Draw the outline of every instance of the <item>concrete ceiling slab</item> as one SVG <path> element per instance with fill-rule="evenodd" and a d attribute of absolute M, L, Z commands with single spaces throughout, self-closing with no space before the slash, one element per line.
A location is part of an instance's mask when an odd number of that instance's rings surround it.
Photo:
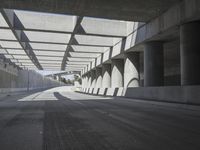
<path fill-rule="evenodd" d="M 38 11 L 56 13 L 70 14 L 74 15 L 83 16 L 89 16 L 101 18 L 117 19 L 126 20 L 145 22 L 149 21 L 150 19 L 154 18 L 159 15 L 165 11 L 171 6 L 176 3 L 182 1 L 180 0 L 33 0 L 1 0 L 0 7 L 3 8 L 19 9 L 26 10 Z"/>

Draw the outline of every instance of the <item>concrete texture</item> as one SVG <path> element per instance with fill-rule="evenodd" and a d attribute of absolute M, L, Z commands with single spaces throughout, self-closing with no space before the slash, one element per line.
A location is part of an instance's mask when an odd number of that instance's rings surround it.
<path fill-rule="evenodd" d="M 96 70 L 91 70 L 91 86 L 89 87 L 94 88 L 96 85 Z"/>
<path fill-rule="evenodd" d="M 96 83 L 95 87 L 97 88 L 101 88 L 102 86 L 102 68 L 98 67 L 97 69 L 96 67 Z"/>
<path fill-rule="evenodd" d="M 87 87 L 90 87 L 92 82 L 91 79 L 91 72 L 88 72 L 87 75 L 88 80 L 87 85 Z"/>
<path fill-rule="evenodd" d="M 15 88 L 17 83 L 18 71 L 18 69 L 12 65 L 11 65 L 8 63 L 6 63 L 2 61 L 0 61 L 0 88 Z"/>
<path fill-rule="evenodd" d="M 198 101 L 199 97 L 198 86 L 181 86 L 181 74 L 183 74 L 182 81 L 183 82 L 183 76 L 187 74 L 188 78 L 184 80 L 189 83 L 183 85 L 198 85 L 199 79 L 199 68 L 195 68 L 199 66 L 199 52 L 195 51 L 199 49 L 198 30 L 200 15 L 199 6 L 200 3 L 195 0 L 185 0 L 173 6 L 161 15 L 145 24 L 140 25 L 140 23 L 135 31 L 110 49 L 106 51 L 100 56 L 98 60 L 102 60 L 101 63 L 96 63 L 96 59 L 92 63 L 97 65 L 93 69 L 105 63 L 111 63 L 111 60 L 116 59 L 124 59 L 125 54 L 128 52 L 140 52 L 140 65 L 139 70 L 140 86 L 156 86 L 158 87 L 136 88 L 128 88 L 127 90 L 132 97 L 165 101 L 187 103 L 199 103 Z M 103 95 L 112 95 L 116 96 L 118 92 L 118 88 L 115 87 L 99 89 L 99 92 Z M 160 43 L 154 45 L 144 46 L 146 42 L 149 43 Z M 128 82 L 129 79 L 126 76 L 124 82 Z M 158 50 L 157 52 L 151 53 L 151 50 L 154 51 Z M 142 84 L 145 82 L 150 82 L 147 84 Z M 91 68 L 87 68 L 89 72 Z M 127 91 L 125 87 L 123 91 Z M 149 52 L 145 49 L 150 49 Z M 146 60 L 146 63 L 141 61 Z M 149 71 L 148 74 L 144 72 Z M 143 69 L 143 63 L 145 67 Z M 163 87 L 168 86 L 170 87 Z"/>
<path fill-rule="evenodd" d="M 111 87 L 111 64 L 103 64 L 102 67 L 102 76 L 103 74 L 102 82 L 102 86 L 103 88 L 107 88 Z"/>
<path fill-rule="evenodd" d="M 164 85 L 167 86 L 174 86 L 181 85 L 180 81 L 181 79 L 180 74 L 180 40 L 178 39 L 176 40 L 164 43 L 163 47 L 164 47 L 164 79 Z"/>
<path fill-rule="evenodd" d="M 189 150 L 197 150 L 200 148 L 199 137 L 200 123 L 199 118 L 200 110 L 199 106 L 177 104 L 163 103 L 121 98 L 111 98 L 92 96 L 70 92 L 69 91 L 70 89 L 65 87 L 62 91 L 61 88 L 32 94 L 19 95 L 14 97 L 8 97 L 0 101 L 0 140 L 1 150 L 13 150 L 17 149 L 24 150 L 71 150 L 69 149 L 78 150 L 117 150 L 134 150 L 132 149 L 149 150 L 161 149 L 164 150 L 174 149 Z"/>
<path fill-rule="evenodd" d="M 160 86 L 164 85 L 164 63 L 163 56 L 164 58 L 163 49 L 163 43 L 161 42 L 147 42 L 146 44 L 145 42 L 144 57 L 144 86 Z"/>
<path fill-rule="evenodd" d="M 8 72 L 3 71 L 5 70 L 0 70 L 0 88 L 15 88 L 17 83 L 17 79 L 18 75 L 17 74 L 13 74 Z"/>
<path fill-rule="evenodd" d="M 87 74 L 86 76 L 85 74 L 84 81 L 82 84 L 84 87 L 85 88 L 87 88 L 88 80 Z"/>
<path fill-rule="evenodd" d="M 130 53 L 126 53 L 124 57 L 125 61 L 124 59 L 124 86 L 125 88 L 130 87 L 138 87 L 139 85 L 139 79 L 140 81 L 139 76 L 139 52 L 128 52 Z"/>
<path fill-rule="evenodd" d="M 28 90 L 39 89 L 57 86 L 59 86 L 62 84 L 58 81 L 54 80 L 53 79 L 44 77 L 36 72 L 32 70 L 26 71 L 28 70 L 20 70 L 19 73 L 17 83 L 17 88 L 27 88 Z"/>
<path fill-rule="evenodd" d="M 57 81 L 50 78 L 44 77 L 40 74 L 32 70 L 18 70 L 12 66 L 8 64 L 7 63 L 6 67 L 2 66 L 0 66 L 0 94 L 7 93 L 17 92 L 24 91 L 34 90 L 39 89 L 43 89 L 51 87 L 57 87 L 55 86 L 65 85 Z"/>
<path fill-rule="evenodd" d="M 200 88 L 199 86 L 164 86 L 162 87 L 136 87 L 122 88 L 124 87 L 116 88 L 101 88 L 95 89 L 96 91 L 96 93 L 94 93 L 94 89 L 93 88 L 89 88 L 91 92 L 92 93 L 87 92 L 84 88 L 80 90 L 80 92 L 94 95 L 113 96 L 117 96 L 130 98 L 134 98 L 142 100 L 142 99 L 149 100 L 164 102 L 178 103 L 193 104 L 200 104 L 200 96 L 199 92 Z"/>
<path fill-rule="evenodd" d="M 123 78 L 124 73 L 123 75 L 124 69 L 124 60 L 122 59 L 114 59 L 116 60 L 112 60 L 111 67 L 112 67 L 111 76 L 111 87 L 114 88 L 123 87 L 124 83 L 124 76 Z"/>
<path fill-rule="evenodd" d="M 199 92 L 200 88 L 199 86 L 166 86 L 164 87 L 145 87 L 131 88 L 127 88 L 125 93 L 125 97 L 132 98 L 145 99 L 149 100 L 162 101 L 162 102 L 164 101 L 176 103 L 195 104 L 200 104 L 200 96 Z"/>
<path fill-rule="evenodd" d="M 102 18 L 118 19 L 127 20 L 143 21 L 147 21 L 157 16 L 165 11 L 171 6 L 176 3 L 180 1 L 181 0 L 150 0 L 147 2 L 144 0 L 140 1 L 134 0 L 128 0 L 125 2 L 121 0 L 100 1 L 98 0 L 91 1 L 83 0 L 75 0 L 77 1 L 71 0 L 66 1 L 64 0 L 53 0 L 55 1 L 47 0 L 33 0 L 35 1 L 29 0 L 24 1 L 22 0 L 2 0 L 1 3 L 1 8 L 10 8 L 15 9 L 30 10 L 46 12 L 66 14 L 71 14 L 81 16 L 90 16 Z"/>
<path fill-rule="evenodd" d="M 184 85 L 199 85 L 200 83 L 200 77 L 199 79 L 200 73 L 199 67 L 200 63 L 200 50 L 199 52 L 200 46 L 200 34 L 199 36 L 200 30 L 200 21 L 195 21 L 197 22 L 193 22 L 182 25 L 180 29 L 180 36 L 181 62 L 181 84 Z"/>

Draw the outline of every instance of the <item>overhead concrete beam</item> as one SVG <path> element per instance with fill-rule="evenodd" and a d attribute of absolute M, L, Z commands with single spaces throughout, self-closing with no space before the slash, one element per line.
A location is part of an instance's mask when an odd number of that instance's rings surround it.
<path fill-rule="evenodd" d="M 1 13 L 9 26 L 9 27 L 17 40 L 21 46 L 25 51 L 27 55 L 36 67 L 40 70 L 42 70 L 43 69 L 37 58 L 34 53 L 29 44 L 30 43 L 24 43 L 20 41 L 21 35 L 22 37 L 22 33 L 21 31 L 17 31 L 13 29 L 14 18 L 14 14 L 13 10 L 11 10 L 3 9 L 1 12 Z"/>
<path fill-rule="evenodd" d="M 74 65 L 70 64 L 72 65 L 66 65 L 66 67 L 81 68 L 83 68 L 87 66 L 88 65 Z"/>
<path fill-rule="evenodd" d="M 86 58 L 95 58 L 99 56 L 100 55 L 102 54 L 100 53 L 94 53 L 80 52 L 69 52 L 69 55 L 72 57 L 76 57 L 83 58 L 81 57 Z"/>
<path fill-rule="evenodd" d="M 140 0 L 141 1 L 135 0 L 125 0 L 127 1 L 119 0 L 108 0 L 110 1 L 104 0 L 91 0 L 93 1 L 87 0 L 33 0 L 25 0 L 27 1 L 21 0 L 1 0 L 0 7 L 3 8 L 17 9 L 37 11 L 56 13 L 69 14 L 81 16 L 89 16 L 101 18 L 118 19 L 126 20 L 143 21 L 148 21 L 153 18 L 154 18 L 162 13 L 175 3 L 179 2 L 180 0 Z"/>
<path fill-rule="evenodd" d="M 66 64 L 71 65 L 88 65 L 89 63 L 88 62 L 80 61 L 67 61 Z"/>
<path fill-rule="evenodd" d="M 75 25 L 73 33 L 72 32 L 71 37 L 68 43 L 68 46 L 67 47 L 62 61 L 61 70 L 64 70 L 66 65 L 67 58 L 69 53 L 70 45 L 72 45 L 74 38 L 75 35 L 78 31 L 81 25 L 80 25 L 83 19 L 83 17 L 78 17 L 76 23 L 76 25 Z"/>
<path fill-rule="evenodd" d="M 89 62 L 89 63 L 95 59 L 91 58 L 85 58 L 71 57 L 66 58 L 69 60 L 67 61 L 77 61 L 75 62 L 79 61 L 77 62 L 81 61 L 85 62 Z"/>
<path fill-rule="evenodd" d="M 128 30 L 127 22 L 122 22 L 125 24 L 120 26 L 119 26 L 117 22 L 116 26 L 117 24 L 120 28 L 116 31 L 123 31 L 123 32 L 120 34 L 115 33 L 115 34 L 111 32 L 112 33 L 107 34 L 103 32 L 105 27 L 99 25 L 100 28 L 94 33 L 85 31 L 84 28 L 86 28 L 87 30 L 88 26 L 92 29 L 96 27 L 93 23 L 92 26 L 89 26 L 90 24 L 86 22 L 87 28 L 82 26 L 86 24 L 80 25 L 80 27 L 75 34 L 80 35 L 85 35 L 96 36 L 111 37 L 115 37 L 119 38 L 127 36 L 127 33 L 125 32 L 127 30 Z M 10 10 L 12 9 L 7 9 L 8 11 L 12 11 L 13 13 L 11 25 L 14 30 L 18 30 L 22 32 L 38 32 L 49 33 L 66 34 L 73 34 L 73 31 L 61 31 L 57 30 L 43 29 L 44 27 L 42 29 L 30 27 L 28 28 L 26 28 L 20 20 L 15 12 L 16 11 Z M 0 29 L 6 29 L 9 27 L 0 27 Z M 113 26 L 114 23 L 110 23 L 109 27 L 110 26 Z M 103 23 L 106 21 L 100 21 Z M 29 41 L 25 41 L 23 42 L 27 42 Z M 92 20 L 94 20 L 93 17 Z M 21 39 L 24 40 L 26 39 Z M 31 15 L 30 17 L 32 17 Z M 75 15 L 74 17 L 76 17 Z M 124 32 L 123 30 L 125 30 Z"/>

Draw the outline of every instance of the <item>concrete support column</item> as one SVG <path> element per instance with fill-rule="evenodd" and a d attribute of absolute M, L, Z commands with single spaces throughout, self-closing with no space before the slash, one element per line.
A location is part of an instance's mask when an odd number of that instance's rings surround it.
<path fill-rule="evenodd" d="M 200 62 L 200 21 L 195 21 L 197 22 L 192 22 L 185 24 L 180 27 L 180 46 L 181 64 L 181 85 L 200 85 L 200 68 L 199 70 Z"/>
<path fill-rule="evenodd" d="M 125 60 L 124 65 L 124 87 L 139 87 L 139 52 L 127 52 L 129 53 L 125 53 L 124 56 L 125 57 L 124 60 Z"/>
<path fill-rule="evenodd" d="M 82 88 L 86 88 L 87 83 L 86 82 L 86 76 L 84 76 L 86 75 L 82 76 Z"/>
<path fill-rule="evenodd" d="M 102 82 L 102 87 L 105 88 L 110 88 L 111 86 L 111 64 L 103 64 L 102 67 L 102 77 L 103 75 Z"/>
<path fill-rule="evenodd" d="M 87 86 L 87 76 L 84 76 L 84 88 L 88 87 Z"/>
<path fill-rule="evenodd" d="M 85 88 L 88 88 L 88 81 L 89 83 L 88 75 L 86 75 L 85 78 Z"/>
<path fill-rule="evenodd" d="M 84 88 L 85 81 L 85 77 L 83 75 L 81 79 L 82 79 L 82 88 Z"/>
<path fill-rule="evenodd" d="M 124 60 L 122 59 L 114 59 L 113 61 L 112 59 L 112 64 L 111 79 L 111 87 L 114 88 L 123 87 L 124 83 L 123 79 L 124 71 Z"/>
<path fill-rule="evenodd" d="M 92 80 L 91 76 L 91 72 L 88 72 L 87 75 L 88 80 L 87 84 L 87 88 L 90 88 L 91 86 Z"/>
<path fill-rule="evenodd" d="M 96 84 L 96 70 L 91 70 L 91 88 L 94 88 Z"/>
<path fill-rule="evenodd" d="M 145 44 L 144 55 L 144 86 L 163 86 L 164 82 L 164 62 L 163 57 L 164 59 L 163 47 L 163 43 L 161 42 L 149 42 Z"/>
<path fill-rule="evenodd" d="M 101 88 L 102 86 L 102 68 L 98 67 L 96 69 L 96 86 L 94 87 L 98 88 Z"/>

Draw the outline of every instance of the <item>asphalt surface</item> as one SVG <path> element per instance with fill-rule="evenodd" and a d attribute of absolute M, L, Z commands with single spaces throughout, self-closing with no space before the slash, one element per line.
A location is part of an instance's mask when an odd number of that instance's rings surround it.
<path fill-rule="evenodd" d="M 200 106 L 167 103 L 119 98 L 98 97 L 72 92 L 65 87 L 34 93 L 9 96 L 0 100 L 0 150 L 200 150 Z"/>

